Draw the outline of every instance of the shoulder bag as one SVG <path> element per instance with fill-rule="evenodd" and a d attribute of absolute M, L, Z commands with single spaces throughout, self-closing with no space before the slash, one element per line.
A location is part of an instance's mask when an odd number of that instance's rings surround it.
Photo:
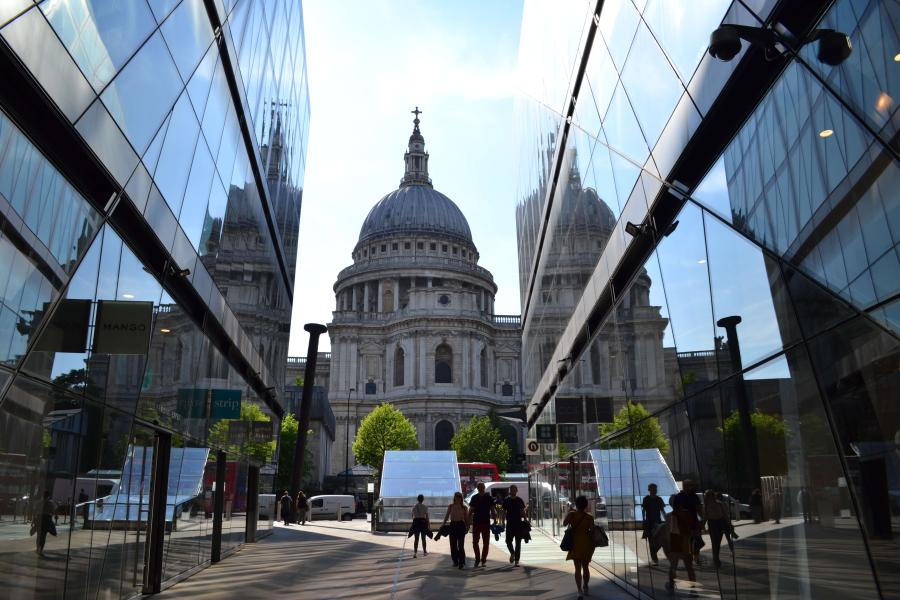
<path fill-rule="evenodd" d="M 607 547 L 609 544 L 609 540 L 607 535 L 602 527 L 594 525 L 592 532 L 592 537 L 593 543 L 595 547 Z"/>

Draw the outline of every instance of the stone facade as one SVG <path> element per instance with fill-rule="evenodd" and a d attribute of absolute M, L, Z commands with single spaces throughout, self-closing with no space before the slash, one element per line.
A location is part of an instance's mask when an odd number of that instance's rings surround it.
<path fill-rule="evenodd" d="M 417 118 L 405 157 L 406 171 L 400 187 L 375 205 L 364 223 L 353 256 L 353 264 L 341 271 L 334 286 L 336 305 L 329 328 L 331 350 L 328 389 L 336 419 L 336 442 L 332 454 L 331 473 L 344 471 L 347 431 L 351 445 L 361 419 L 382 402 L 391 402 L 416 425 L 421 449 L 446 449 L 453 434 L 472 417 L 486 414 L 490 410 L 508 410 L 523 404 L 520 371 L 521 334 L 518 316 L 494 315 L 494 299 L 497 289 L 491 273 L 477 264 L 479 256 L 464 216 L 451 200 L 433 189 L 427 170 L 428 159 Z M 350 466 L 354 465 L 351 449 Z"/>

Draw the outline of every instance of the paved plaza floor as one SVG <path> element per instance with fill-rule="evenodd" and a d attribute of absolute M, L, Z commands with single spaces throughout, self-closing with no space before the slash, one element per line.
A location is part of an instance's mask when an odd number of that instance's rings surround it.
<path fill-rule="evenodd" d="M 567 563 L 557 543 L 538 534 L 530 544 L 523 544 L 521 567 L 511 566 L 503 541 L 492 543 L 486 567 L 471 568 L 471 536 L 466 537 L 468 567 L 462 571 L 452 567 L 448 542 L 444 539 L 429 543 L 429 555 L 413 558 L 412 541 L 403 534 L 371 534 L 368 523 L 360 520 L 347 523 L 320 521 L 302 526 L 276 526 L 274 533 L 255 544 L 247 545 L 235 555 L 208 568 L 162 593 L 160 599 L 200 598 L 209 599 L 289 598 L 317 600 L 329 598 L 388 599 L 519 598 L 536 600 L 573 599 L 577 597 L 571 561 Z M 594 570 L 591 581 L 591 598 L 622 600 L 633 598 Z"/>

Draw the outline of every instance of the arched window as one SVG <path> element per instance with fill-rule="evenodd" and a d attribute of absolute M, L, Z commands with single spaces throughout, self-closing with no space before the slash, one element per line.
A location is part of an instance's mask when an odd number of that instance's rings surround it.
<path fill-rule="evenodd" d="M 452 349 L 446 344 L 440 344 L 435 351 L 435 383 L 452 383 L 452 372 L 453 360 Z"/>
<path fill-rule="evenodd" d="M 394 382 L 393 384 L 395 387 L 404 386 L 405 354 L 402 348 L 398 346 L 395 351 L 394 356 Z"/>
<path fill-rule="evenodd" d="M 480 355 L 480 384 L 482 388 L 488 388 L 488 354 L 486 348 L 482 348 Z"/>
<path fill-rule="evenodd" d="M 435 439 L 434 450 L 451 450 L 450 442 L 454 434 L 454 428 L 452 424 L 445 420 L 440 420 L 435 427 Z"/>

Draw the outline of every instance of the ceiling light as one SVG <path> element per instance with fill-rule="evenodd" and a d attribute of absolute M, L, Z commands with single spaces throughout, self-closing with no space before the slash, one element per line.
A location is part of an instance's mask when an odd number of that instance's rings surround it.
<path fill-rule="evenodd" d="M 128 293 L 124 293 L 123 292 L 122 297 L 128 299 L 133 299 L 135 296 L 132 294 Z"/>
<path fill-rule="evenodd" d="M 706 259 L 702 259 L 696 262 L 698 262 L 698 264 L 706 264 Z"/>
<path fill-rule="evenodd" d="M 161 328 L 160 331 L 162 333 L 170 333 L 171 331 L 170 329 L 166 328 Z"/>
<path fill-rule="evenodd" d="M 819 132 L 819 137 L 823 138 L 827 138 L 832 136 L 834 133 L 834 131 L 830 129 L 823 129 L 823 130 Z"/>
<path fill-rule="evenodd" d="M 881 113 L 886 113 L 894 102 L 891 96 L 884 92 L 881 92 L 878 97 L 876 101 L 875 106 L 876 110 Z"/>
<path fill-rule="evenodd" d="M 894 56 L 894 61 L 896 62 L 900 62 L 900 53 L 899 53 Z"/>

